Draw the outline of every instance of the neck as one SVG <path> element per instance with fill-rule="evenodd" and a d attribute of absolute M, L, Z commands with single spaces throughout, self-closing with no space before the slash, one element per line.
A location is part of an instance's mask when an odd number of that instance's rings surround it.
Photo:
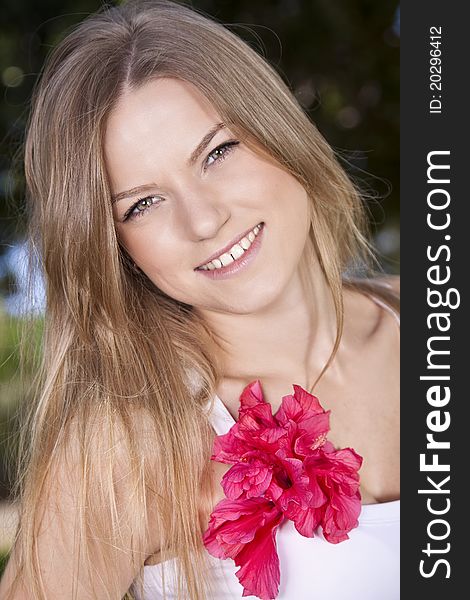
<path fill-rule="evenodd" d="M 313 297 L 309 297 L 303 286 L 298 271 L 294 274 L 286 288 L 268 305 L 259 310 L 246 314 L 200 310 L 216 337 L 222 354 L 223 377 L 249 382 L 254 379 L 295 381 L 309 387 L 321 371 L 332 351 L 336 335 L 336 318 L 332 296 L 318 264 L 314 276 Z"/>

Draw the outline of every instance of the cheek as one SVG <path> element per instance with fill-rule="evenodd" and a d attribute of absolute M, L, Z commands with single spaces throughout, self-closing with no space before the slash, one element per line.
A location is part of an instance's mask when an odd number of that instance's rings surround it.
<path fill-rule="evenodd" d="M 192 274 L 185 262 L 187 255 L 175 252 L 175 245 L 169 241 L 156 236 L 150 228 L 146 231 L 142 230 L 127 236 L 127 249 L 132 259 L 156 287 L 172 298 L 190 304 L 194 302 L 190 293 L 191 285 L 188 279 Z"/>
<path fill-rule="evenodd" d="M 177 272 L 175 268 L 179 260 L 174 251 L 171 251 L 171 244 L 165 243 L 165 240 L 155 234 L 152 228 L 136 228 L 132 232 L 124 231 L 119 232 L 118 235 L 121 245 L 125 248 L 131 258 L 139 267 L 153 282 L 157 284 L 156 278 Z"/>
<path fill-rule="evenodd" d="M 287 251 L 299 246 L 303 247 L 310 228 L 310 199 L 303 187 L 292 177 L 286 176 L 287 179 L 281 181 L 277 188 L 277 192 L 273 197 L 273 204 L 275 207 L 275 213 L 278 227 L 283 231 L 282 242 L 283 250 Z"/>

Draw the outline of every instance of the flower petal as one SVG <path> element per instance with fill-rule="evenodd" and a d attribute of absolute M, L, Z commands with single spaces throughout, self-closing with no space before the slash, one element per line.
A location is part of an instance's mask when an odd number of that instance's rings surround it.
<path fill-rule="evenodd" d="M 326 436 L 329 430 L 329 412 L 319 413 L 307 419 L 304 419 L 299 425 L 299 432 L 301 433 L 294 443 L 294 452 L 298 455 L 303 456 L 307 456 L 326 442 Z"/>
<path fill-rule="evenodd" d="M 227 497 L 234 500 L 241 497 L 245 498 L 249 498 L 262 496 L 269 486 L 272 479 L 273 467 L 265 463 L 259 459 L 245 462 L 240 462 L 232 466 L 225 474 L 222 479 L 222 486 Z"/>
<path fill-rule="evenodd" d="M 268 404 L 264 399 L 262 391 L 261 384 L 259 380 L 255 380 L 246 386 L 242 392 L 240 399 L 240 405 L 239 412 L 240 414 L 246 410 L 254 407 L 259 404 Z"/>
<path fill-rule="evenodd" d="M 262 498 L 234 500 L 224 499 L 219 502 L 211 514 L 208 528 L 203 536 L 204 543 L 210 554 L 218 558 L 234 558 L 246 544 L 253 540 L 257 530 L 266 523 L 266 515 L 273 511 L 274 504 Z"/>
<path fill-rule="evenodd" d="M 286 517 L 293 521 L 297 530 L 306 537 L 313 537 L 314 531 L 319 525 L 323 516 L 326 504 L 328 498 L 319 486 L 310 486 L 310 481 L 304 469 L 302 460 L 286 457 L 282 461 L 292 486 L 283 490 L 282 495 L 278 498 L 276 502 Z M 276 454 L 282 455 L 282 450 Z"/>
<path fill-rule="evenodd" d="M 282 398 L 281 404 L 275 415 L 275 419 L 280 425 L 284 425 L 291 421 L 297 422 L 303 415 L 303 411 L 302 407 L 293 395 L 287 395 Z"/>
<path fill-rule="evenodd" d="M 276 421 L 282 426 L 288 430 L 288 438 L 291 445 L 291 452 L 294 457 L 300 457 L 308 455 L 326 442 L 326 437 L 329 430 L 329 419 L 330 411 L 325 411 L 321 406 L 317 398 L 304 390 L 300 386 L 294 385 L 294 395 L 284 396 L 280 407 L 275 416 Z"/>
<path fill-rule="evenodd" d="M 278 527 L 284 519 L 282 513 L 273 503 L 260 498 L 233 501 L 225 499 L 218 503 L 211 516 L 208 528 L 204 535 L 204 544 L 211 555 L 221 559 L 232 558 L 237 566 L 242 567 L 235 573 L 244 588 L 244 595 L 254 594 L 263 600 L 270 600 L 277 595 L 280 579 L 279 560 L 276 551 L 275 535 Z"/>
<path fill-rule="evenodd" d="M 361 499 L 358 492 L 353 496 L 339 495 L 335 497 L 335 502 L 330 504 L 326 510 L 322 522 L 323 532 L 325 539 L 331 543 L 338 543 L 349 538 L 348 533 L 354 528 L 358 526 L 358 519 L 361 509 Z"/>
<path fill-rule="evenodd" d="M 296 529 L 302 535 L 310 538 L 314 537 L 314 533 L 321 523 L 325 512 L 325 507 L 315 508 L 308 507 L 304 508 L 294 503 L 290 503 L 284 514 L 289 519 L 293 521 Z"/>
<path fill-rule="evenodd" d="M 214 437 L 213 450 L 211 459 L 220 462 L 228 464 L 233 464 L 237 462 L 249 448 L 245 447 L 235 435 L 235 424 L 226 434 Z"/>
<path fill-rule="evenodd" d="M 235 573 L 244 589 L 243 596 L 256 595 L 262 600 L 273 600 L 278 594 L 280 579 L 280 571 L 279 560 L 276 549 L 276 541 L 275 537 L 277 529 L 284 519 L 283 515 L 276 507 L 266 516 L 266 522 L 257 532 L 252 542 L 246 545 L 234 559 L 237 566 L 242 567 Z"/>
<path fill-rule="evenodd" d="M 304 462 L 304 467 L 309 477 L 309 488 L 312 492 L 320 487 L 327 499 L 321 523 L 325 539 L 332 543 L 337 543 L 348 539 L 348 533 L 358 525 L 358 518 L 361 508 L 361 498 L 359 490 L 359 476 L 357 472 L 361 465 L 363 459 L 350 448 L 327 452 L 320 448 L 313 454 L 307 457 Z"/>
<path fill-rule="evenodd" d="M 282 450 L 278 450 L 277 455 L 281 464 L 281 468 L 275 468 L 273 474 L 278 484 L 283 488 L 283 492 L 277 501 L 278 505 L 284 512 L 291 501 L 303 508 L 307 508 L 310 504 L 311 494 L 308 487 L 309 479 L 307 475 L 304 471 L 302 461 L 298 459 L 283 456 Z"/>
<path fill-rule="evenodd" d="M 297 384 L 293 384 L 294 392 L 294 396 L 301 406 L 304 412 L 307 413 L 313 412 L 314 413 L 320 413 L 325 412 L 319 401 L 317 397 L 307 391 Z"/>
<path fill-rule="evenodd" d="M 272 410 L 269 404 L 260 404 L 247 410 L 242 413 L 238 422 L 232 427 L 235 438 L 240 442 L 240 448 L 258 449 L 270 453 L 274 453 L 279 446 L 279 440 L 287 435 L 287 431 L 283 428 L 279 426 L 272 416 Z"/>

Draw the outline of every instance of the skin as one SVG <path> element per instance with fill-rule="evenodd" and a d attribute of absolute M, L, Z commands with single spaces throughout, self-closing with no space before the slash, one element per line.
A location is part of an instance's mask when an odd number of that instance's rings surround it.
<path fill-rule="evenodd" d="M 112 204 L 117 236 L 136 264 L 165 294 L 191 305 L 204 316 L 221 341 L 225 375 L 217 392 L 232 415 L 237 416 L 238 397 L 245 386 L 255 379 L 261 379 L 265 398 L 277 410 L 283 395 L 291 393 L 294 382 L 309 390 L 328 358 L 334 345 L 336 326 L 332 298 L 317 261 L 312 266 L 316 283 L 313 302 L 304 295 L 298 268 L 308 233 L 308 196 L 298 181 L 277 165 L 240 143 L 216 160 L 215 148 L 236 138 L 225 128 L 220 129 L 193 165 L 188 159 L 209 130 L 223 121 L 207 99 L 190 84 L 171 79 L 157 79 L 137 89 L 124 92 L 109 118 L 105 136 L 105 159 L 113 196 L 137 186 L 148 185 L 146 192 L 120 199 Z M 365 458 L 361 473 L 361 488 L 364 504 L 399 498 L 398 443 L 398 356 L 399 334 L 394 318 L 365 296 L 345 290 L 345 324 L 341 345 L 335 360 L 314 389 L 324 408 L 332 410 L 330 439 L 337 447 L 353 447 Z M 260 251 L 251 265 L 226 280 L 213 280 L 193 270 L 230 241 L 262 221 L 265 225 Z M 142 211 L 134 221 L 123 217 L 141 197 L 151 197 L 138 205 Z M 214 477 L 218 482 L 227 466 L 214 464 Z M 221 487 L 215 490 L 221 499 Z"/>

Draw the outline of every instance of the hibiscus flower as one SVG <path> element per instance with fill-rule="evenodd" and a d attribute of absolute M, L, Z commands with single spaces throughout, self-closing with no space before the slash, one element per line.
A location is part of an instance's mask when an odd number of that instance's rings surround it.
<path fill-rule="evenodd" d="M 294 384 L 294 394 L 283 397 L 279 410 L 273 416 L 271 405 L 264 400 L 260 382 L 256 380 L 248 385 L 241 394 L 238 420 L 225 435 L 215 437 L 212 460 L 233 465 L 225 474 L 221 483 L 227 498 L 218 503 L 211 515 L 208 528 L 204 535 L 204 542 L 210 554 L 221 559 L 232 558 L 240 569 L 235 573 L 244 588 L 244 595 L 255 595 L 264 600 L 271 600 L 277 597 L 280 580 L 280 569 L 275 536 L 278 528 L 286 518 L 292 520 L 298 532 L 305 537 L 313 537 L 316 529 L 321 525 L 326 541 L 338 543 L 347 539 L 349 530 L 357 526 L 361 505 L 358 471 L 363 459 L 350 448 L 338 450 L 326 439 L 329 428 L 329 411 L 324 410 L 315 396 Z"/>

